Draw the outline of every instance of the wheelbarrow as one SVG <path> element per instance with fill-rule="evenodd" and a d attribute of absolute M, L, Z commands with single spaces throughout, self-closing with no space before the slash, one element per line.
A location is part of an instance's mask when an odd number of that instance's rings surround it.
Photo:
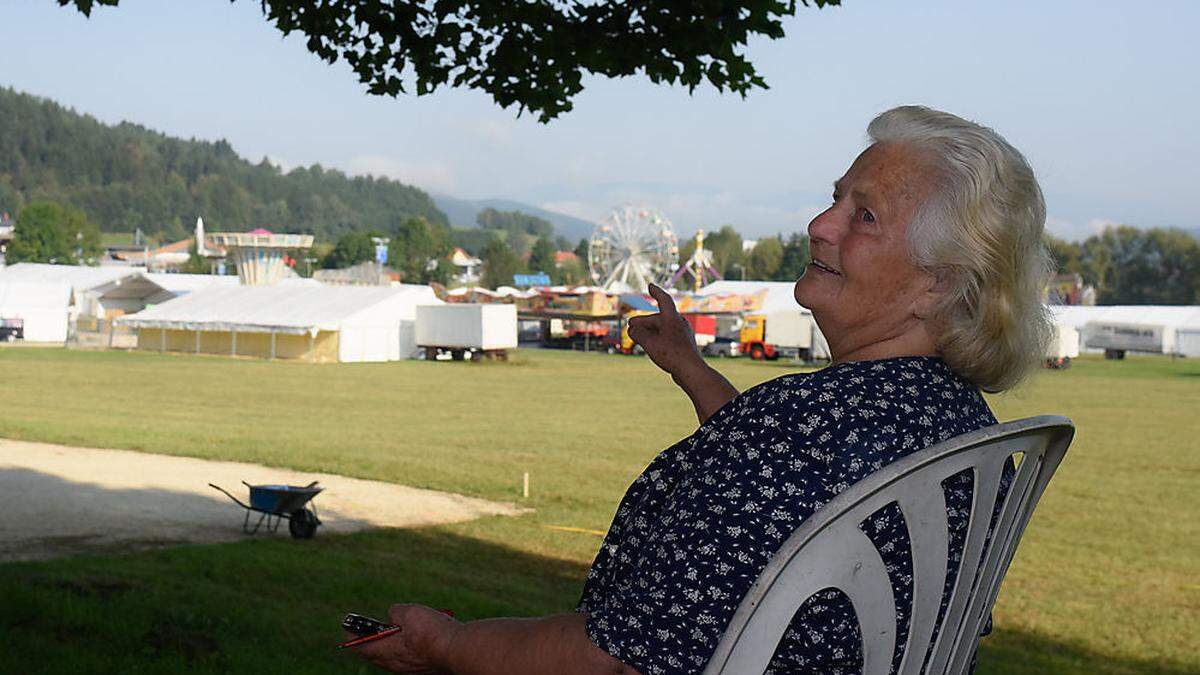
<path fill-rule="evenodd" d="M 317 516 L 315 504 L 310 501 L 325 488 L 317 487 L 317 480 L 306 486 L 276 485 L 251 485 L 242 480 L 249 490 L 249 504 L 245 504 L 229 492 L 210 482 L 209 486 L 223 493 L 246 511 L 242 530 L 247 534 L 255 534 L 265 520 L 268 531 L 275 532 L 283 520 L 289 520 L 289 532 L 294 539 L 309 539 L 314 536 L 317 528 L 321 523 Z M 259 517 L 253 526 L 249 525 L 252 513 L 260 513 Z"/>

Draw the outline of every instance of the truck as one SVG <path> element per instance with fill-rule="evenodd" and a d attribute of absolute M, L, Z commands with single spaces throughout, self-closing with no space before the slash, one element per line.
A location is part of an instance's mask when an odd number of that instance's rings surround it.
<path fill-rule="evenodd" d="M 415 343 L 422 349 L 427 360 L 445 359 L 478 361 L 484 358 L 506 360 L 508 349 L 514 349 L 518 346 L 517 331 L 517 310 L 514 304 L 481 304 L 451 303 L 439 305 L 425 305 L 416 307 Z"/>
<path fill-rule="evenodd" d="M 740 353 L 748 355 L 755 360 L 775 360 L 781 356 L 811 360 L 813 356 L 813 321 L 811 315 L 800 311 L 790 310 L 780 310 L 772 312 L 745 316 L 739 335 Z"/>
<path fill-rule="evenodd" d="M 1092 321 L 1084 325 L 1085 346 L 1090 349 L 1102 349 L 1106 359 L 1124 359 L 1128 351 L 1164 354 L 1176 354 L 1176 330 L 1173 326 L 1157 324 L 1142 324 L 1102 321 Z"/>

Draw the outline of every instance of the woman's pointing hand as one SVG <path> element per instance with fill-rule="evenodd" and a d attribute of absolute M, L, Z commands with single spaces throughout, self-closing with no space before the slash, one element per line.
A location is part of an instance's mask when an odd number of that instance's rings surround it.
<path fill-rule="evenodd" d="M 679 376 L 686 370 L 703 364 L 703 359 L 696 345 L 694 334 L 690 326 L 679 313 L 670 295 L 659 286 L 652 283 L 649 287 L 650 295 L 657 301 L 659 313 L 635 317 L 629 320 L 628 330 L 630 338 L 640 345 L 655 364 L 670 375 Z"/>

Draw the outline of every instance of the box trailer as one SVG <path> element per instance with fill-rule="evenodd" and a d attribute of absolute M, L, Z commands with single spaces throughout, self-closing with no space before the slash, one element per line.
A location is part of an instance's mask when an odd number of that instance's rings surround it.
<path fill-rule="evenodd" d="M 1092 349 L 1102 349 L 1107 359 L 1123 359 L 1128 351 L 1164 354 L 1176 354 L 1176 329 L 1172 326 L 1160 324 L 1140 324 L 1124 322 L 1092 321 L 1084 325 L 1085 347 Z"/>
<path fill-rule="evenodd" d="M 518 343 L 516 306 L 508 304 L 452 304 L 417 306 L 416 311 L 416 345 L 425 350 L 425 357 L 429 360 L 447 356 L 454 360 L 492 358 L 506 359 L 508 349 L 516 348 Z"/>

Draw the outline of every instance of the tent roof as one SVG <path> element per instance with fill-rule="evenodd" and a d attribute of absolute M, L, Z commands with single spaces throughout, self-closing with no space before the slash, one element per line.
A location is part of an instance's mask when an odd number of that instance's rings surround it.
<path fill-rule="evenodd" d="M 103 266 L 97 267 L 70 265 L 59 265 L 39 263 L 18 263 L 0 269 L 0 281 L 41 282 L 63 282 L 69 284 L 74 291 L 85 291 L 108 284 L 115 280 L 139 274 L 143 269 L 126 266 Z"/>
<path fill-rule="evenodd" d="M 739 295 L 752 295 L 766 289 L 767 293 L 760 311 L 766 312 L 781 311 L 808 310 L 799 305 L 794 296 L 794 290 L 795 282 L 749 281 L 719 280 L 702 287 L 697 294 L 701 296 L 734 294 Z"/>
<path fill-rule="evenodd" d="M 69 284 L 62 282 L 34 281 L 29 282 L 19 281 L 7 281 L 0 277 L 0 310 L 5 312 L 36 309 L 60 309 L 65 311 L 70 303 L 71 288 Z"/>
<path fill-rule="evenodd" d="M 337 330 L 345 319 L 376 306 L 402 297 L 412 304 L 437 304 L 436 297 L 427 285 L 402 285 L 386 287 L 342 286 L 283 284 L 285 285 L 213 287 L 201 289 L 117 320 L 129 326 L 191 330 L 235 330 L 267 332 L 310 333 L 319 330 Z"/>
<path fill-rule="evenodd" d="M 1059 305 L 1050 305 L 1049 308 L 1057 323 L 1079 328 L 1092 321 L 1121 323 L 1137 325 L 1179 327 L 1200 327 L 1200 306 L 1130 305 L 1101 306 Z"/>

